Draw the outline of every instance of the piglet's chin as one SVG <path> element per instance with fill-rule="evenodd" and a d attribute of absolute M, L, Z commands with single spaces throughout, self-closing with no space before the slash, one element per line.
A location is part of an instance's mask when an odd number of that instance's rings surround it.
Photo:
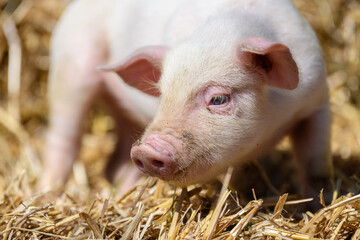
<path fill-rule="evenodd" d="M 217 176 L 222 174 L 218 172 L 214 173 L 213 171 L 208 171 L 205 169 L 213 169 L 217 167 L 215 166 L 211 167 L 211 166 L 206 167 L 206 168 L 202 167 L 202 168 L 195 166 L 195 164 L 191 164 L 191 165 L 174 175 L 172 179 L 165 180 L 172 184 L 179 187 L 185 187 L 189 185 L 197 184 L 201 184 L 214 180 Z"/>

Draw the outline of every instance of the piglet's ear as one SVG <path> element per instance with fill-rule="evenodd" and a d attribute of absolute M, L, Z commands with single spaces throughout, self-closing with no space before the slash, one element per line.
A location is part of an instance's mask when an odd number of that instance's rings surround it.
<path fill-rule="evenodd" d="M 274 43 L 262 38 L 254 38 L 245 39 L 240 46 L 237 56 L 241 65 L 249 68 L 253 68 L 263 74 L 266 84 L 274 87 L 291 90 L 297 88 L 299 81 L 299 74 L 297 66 L 292 56 L 288 47 L 279 43 Z"/>
<path fill-rule="evenodd" d="M 165 56 L 169 48 L 164 46 L 147 46 L 149 47 L 144 47 L 137 50 L 124 60 L 118 64 L 111 65 L 107 66 L 99 66 L 98 69 L 102 71 L 115 71 L 125 82 L 131 86 L 136 88 L 148 94 L 155 96 L 159 96 L 160 94 L 156 86 L 156 84 L 159 80 L 161 73 L 162 63 Z"/>

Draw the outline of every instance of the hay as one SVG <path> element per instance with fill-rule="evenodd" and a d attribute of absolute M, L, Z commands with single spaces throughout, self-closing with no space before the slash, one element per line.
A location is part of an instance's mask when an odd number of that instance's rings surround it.
<path fill-rule="evenodd" d="M 360 195 L 349 194 L 334 200 L 332 205 L 325 207 L 316 213 L 304 213 L 302 221 L 281 215 L 288 204 L 292 202 L 287 202 L 287 194 L 282 195 L 277 203 L 273 212 L 266 212 L 270 210 L 264 205 L 262 200 L 253 200 L 246 204 L 241 204 L 233 193 L 227 190 L 220 195 L 206 186 L 193 186 L 186 189 L 178 189 L 174 191 L 171 187 L 158 181 L 152 181 L 144 191 L 145 184 L 141 184 L 130 191 L 126 196 L 119 199 L 113 198 L 104 193 L 93 196 L 93 201 L 90 205 L 87 198 L 78 191 L 59 195 L 54 195 L 48 192 L 35 195 L 29 198 L 24 198 L 21 186 L 25 180 L 23 172 L 11 182 L 0 203 L 0 236 L 5 239 L 116 239 L 235 239 L 239 237 L 246 239 L 263 239 L 267 237 L 281 237 L 285 239 L 351 239 L 358 239 L 360 226 Z M 160 189 L 161 197 L 156 198 L 154 192 Z"/>
<path fill-rule="evenodd" d="M 310 22 L 319 36 L 327 63 L 331 95 L 332 110 L 334 118 L 332 144 L 338 182 L 333 191 L 331 204 L 326 206 L 322 192 L 318 200 L 324 207 L 317 212 L 304 212 L 304 203 L 312 199 L 297 199 L 287 194 L 274 198 L 257 199 L 258 189 L 253 190 L 251 202 L 246 196 L 228 190 L 228 181 L 232 171 L 228 171 L 219 192 L 219 183 L 191 186 L 186 189 L 177 189 L 163 182 L 150 178 L 141 180 L 137 186 L 121 197 L 116 196 L 116 191 L 102 176 L 105 159 L 113 147 L 112 126 L 108 116 L 98 109 L 92 112 L 94 120 L 86 131 L 80 160 L 74 168 L 74 176 L 62 193 L 49 191 L 36 193 L 35 186 L 42 169 L 39 153 L 42 149 L 47 116 L 46 82 L 49 63 L 48 54 L 50 34 L 63 10 L 70 1 L 52 0 L 0 0 L 0 65 L 0 239 L 352 239 L 360 239 L 360 197 L 359 192 L 360 142 L 360 3 L 355 0 L 294 0 L 302 13 Z M 291 189 L 287 183 L 278 184 L 268 170 L 257 166 L 259 177 L 272 194 Z M 284 160 L 288 162 L 289 154 L 272 154 L 273 161 L 280 161 L 279 169 L 284 167 Z M 287 144 L 282 144 L 279 149 L 288 151 Z M 289 182 L 297 181 L 289 178 Z"/>

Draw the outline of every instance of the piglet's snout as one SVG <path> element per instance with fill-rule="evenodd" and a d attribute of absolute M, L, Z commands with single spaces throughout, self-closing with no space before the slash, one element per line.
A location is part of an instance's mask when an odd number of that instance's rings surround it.
<path fill-rule="evenodd" d="M 168 135 L 164 135 L 150 134 L 144 141 L 138 145 L 133 145 L 131 152 L 131 157 L 137 167 L 143 172 L 152 176 L 166 179 L 178 171 L 178 166 L 177 166 L 175 157 L 179 151 L 178 147 L 182 145 L 177 142 L 179 141 L 172 136 Z"/>

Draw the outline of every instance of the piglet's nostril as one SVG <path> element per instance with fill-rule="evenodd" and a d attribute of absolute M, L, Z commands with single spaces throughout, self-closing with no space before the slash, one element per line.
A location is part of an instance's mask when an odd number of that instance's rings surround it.
<path fill-rule="evenodd" d="M 157 168 L 163 168 L 165 165 L 163 161 L 155 160 L 157 159 L 152 159 L 151 162 L 152 165 Z"/>
<path fill-rule="evenodd" d="M 138 168 L 140 169 L 144 169 L 144 165 L 143 162 L 138 159 L 134 159 L 133 161 Z"/>

